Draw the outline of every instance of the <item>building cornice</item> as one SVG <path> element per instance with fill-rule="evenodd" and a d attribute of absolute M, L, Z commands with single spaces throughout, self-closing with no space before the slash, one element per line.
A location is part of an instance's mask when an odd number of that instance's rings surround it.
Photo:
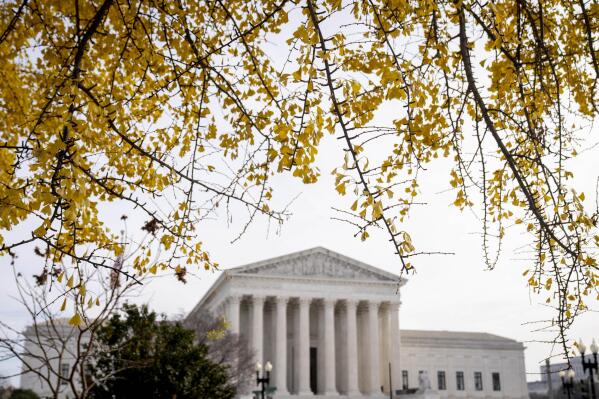
<path fill-rule="evenodd" d="M 289 282 L 298 282 L 307 283 L 314 282 L 338 285 L 378 286 L 399 287 L 403 286 L 407 280 L 404 279 L 399 279 L 397 281 L 366 280 L 335 278 L 336 277 L 316 276 L 299 276 L 295 275 L 289 276 L 280 275 L 262 274 L 236 273 L 227 273 L 230 278 L 235 278 L 255 280 L 277 280 Z"/>

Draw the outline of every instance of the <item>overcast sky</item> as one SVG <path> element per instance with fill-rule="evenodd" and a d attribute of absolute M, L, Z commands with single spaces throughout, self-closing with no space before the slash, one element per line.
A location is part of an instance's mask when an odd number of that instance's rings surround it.
<path fill-rule="evenodd" d="M 512 338 L 526 343 L 526 363 L 529 381 L 538 379 L 539 363 L 546 357 L 561 351 L 548 345 L 534 342 L 553 337 L 535 331 L 540 325 L 530 323 L 549 318 L 554 314 L 542 304 L 545 298 L 530 293 L 522 273 L 528 266 L 524 254 L 527 237 L 513 228 L 509 229 L 500 260 L 495 270 L 485 270 L 481 249 L 480 224 L 473 212 L 461 212 L 450 205 L 456 195 L 448 190 L 448 169 L 442 160 L 428 168 L 436 171 L 421 182 L 422 197 L 429 204 L 415 209 L 404 228 L 411 232 L 413 240 L 419 250 L 448 251 L 455 255 L 418 257 L 415 261 L 416 270 L 402 290 L 401 328 L 486 332 Z M 399 272 L 399 264 L 385 235 L 374 234 L 365 243 L 354 237 L 350 226 L 330 219 L 336 214 L 330 207 L 339 205 L 340 199 L 334 191 L 332 178 L 327 171 L 339 164 L 342 154 L 334 137 L 328 137 L 317 160 L 324 174 L 317 184 L 306 186 L 288 176 L 277 178 L 275 193 L 284 201 L 297 197 L 290 208 L 294 215 L 279 231 L 258 220 L 238 242 L 229 243 L 239 232 L 241 220 L 234 219 L 230 226 L 221 218 L 205 223 L 198 231 L 211 255 L 224 269 L 317 246 L 322 246 L 391 272 Z M 138 301 L 149 302 L 152 308 L 170 315 L 190 311 L 218 276 L 219 272 L 198 271 L 196 277 L 190 277 L 186 285 L 169 276 L 155 279 L 148 283 Z M 8 258 L 0 259 L 0 318 L 16 326 L 24 326 L 27 322 L 26 314 L 11 297 L 13 287 Z M 582 154 L 575 167 L 583 186 L 587 187 L 588 201 L 594 201 L 594 184 L 599 165 L 599 158 L 593 150 Z M 571 331 L 571 336 L 589 341 L 593 335 L 599 336 L 599 318 L 595 312 L 581 316 Z M 25 275 L 30 275 L 39 268 L 38 258 L 22 250 L 16 264 Z M 0 363 L 0 374 L 7 375 L 19 370 L 16 362 Z M 142 220 L 129 221 L 132 234 L 140 228 Z M 120 208 L 108 208 L 115 218 L 119 216 Z"/>

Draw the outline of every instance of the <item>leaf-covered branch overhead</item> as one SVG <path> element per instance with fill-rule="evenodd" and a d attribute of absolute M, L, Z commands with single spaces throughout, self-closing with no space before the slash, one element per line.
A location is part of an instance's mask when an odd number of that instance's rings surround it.
<path fill-rule="evenodd" d="M 597 212 L 574 187 L 570 164 L 584 144 L 597 113 L 597 39 L 599 7 L 586 0 L 500 1 L 378 0 L 125 1 L 5 1 L 0 7 L 0 176 L 0 250 L 7 254 L 33 242 L 44 243 L 49 261 L 100 266 L 122 249 L 98 208 L 106 201 L 124 202 L 145 216 L 165 260 L 159 267 L 183 270 L 190 265 L 215 266 L 202 245 L 202 222 L 220 207 L 232 214 L 244 213 L 247 224 L 259 216 L 281 223 L 288 214 L 273 204 L 272 175 L 289 174 L 308 184 L 317 181 L 320 172 L 314 163 L 324 135 L 335 134 L 347 157 L 334 171 L 336 192 L 351 197 L 351 206 L 339 213 L 364 241 L 377 226 L 386 232 L 403 272 L 415 267 L 408 261 L 418 250 L 402 223 L 420 198 L 419 183 L 423 173 L 444 173 L 455 192 L 455 207 L 480 209 L 487 266 L 494 267 L 491 239 L 500 245 L 508 226 L 521 225 L 530 235 L 534 251 L 527 279 L 534 291 L 547 291 L 547 299 L 558 311 L 554 321 L 563 337 L 574 316 L 597 299 Z M 148 268 L 151 250 L 134 260 L 139 274 L 158 271 Z M 28 237 L 16 237 L 7 232 L 26 222 L 36 224 Z M 436 168 L 441 157 L 454 165 L 449 171 Z"/>

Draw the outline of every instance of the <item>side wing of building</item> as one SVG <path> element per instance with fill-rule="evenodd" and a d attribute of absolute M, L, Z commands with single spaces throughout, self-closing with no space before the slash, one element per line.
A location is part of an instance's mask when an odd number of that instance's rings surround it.
<path fill-rule="evenodd" d="M 432 389 L 437 390 L 441 399 L 473 398 L 498 399 L 521 399 L 528 398 L 523 344 L 514 340 L 485 333 L 413 330 L 402 330 L 400 333 L 401 341 L 400 364 L 402 369 L 402 380 L 395 385 L 401 388 L 419 388 L 419 374 L 425 372 L 428 376 Z"/>
<path fill-rule="evenodd" d="M 78 385 L 80 381 L 79 375 L 75 369 L 77 354 L 77 343 L 80 332 L 69 325 L 66 320 L 58 319 L 49 324 L 40 324 L 36 326 L 29 326 L 23 334 L 24 350 L 21 355 L 23 359 L 20 387 L 24 389 L 30 389 L 42 398 L 49 397 L 54 397 L 54 391 L 59 399 L 65 399 L 74 397 L 68 380 L 73 372 L 73 380 Z M 87 341 L 87 334 L 81 332 L 80 348 L 83 348 Z"/>

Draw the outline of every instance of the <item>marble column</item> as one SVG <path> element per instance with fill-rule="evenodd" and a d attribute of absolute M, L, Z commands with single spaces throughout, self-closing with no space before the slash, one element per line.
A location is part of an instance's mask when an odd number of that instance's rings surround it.
<path fill-rule="evenodd" d="M 240 305 L 241 299 L 238 295 L 233 295 L 228 298 L 228 314 L 227 319 L 228 317 L 229 328 L 232 333 L 236 334 L 240 334 Z"/>
<path fill-rule="evenodd" d="M 308 396 L 313 394 L 310 388 L 310 312 L 309 314 L 311 299 L 303 297 L 299 299 L 299 335 L 297 357 L 298 355 L 298 395 Z"/>
<path fill-rule="evenodd" d="M 399 317 L 399 310 L 400 302 L 391 302 L 389 309 L 390 314 L 389 333 L 390 340 L 389 344 L 390 354 L 390 359 L 392 371 L 392 378 L 393 398 L 399 398 L 399 396 L 394 394 L 396 391 L 402 388 L 400 357 L 400 340 Z"/>
<path fill-rule="evenodd" d="M 255 361 L 263 363 L 263 324 L 264 304 L 265 298 L 258 296 L 253 296 L 252 301 L 252 320 L 253 324 L 252 333 L 252 345 L 255 352 Z"/>
<path fill-rule="evenodd" d="M 325 353 L 324 362 L 324 371 L 325 375 L 324 382 L 325 395 L 337 395 L 336 384 L 335 355 L 335 319 L 334 315 L 335 299 L 326 298 L 324 301 L 324 349 Z"/>
<path fill-rule="evenodd" d="M 380 334 L 381 338 L 381 349 L 380 354 L 381 358 L 380 360 L 381 368 L 380 370 L 384 388 L 384 393 L 388 396 L 390 383 L 389 378 L 389 372 L 388 368 L 391 357 L 390 354 L 390 332 L 389 328 L 390 322 L 390 313 L 389 304 L 380 305 L 381 321 L 381 330 Z"/>
<path fill-rule="evenodd" d="M 360 394 L 358 386 L 358 351 L 357 328 L 357 301 L 348 299 L 346 302 L 346 313 L 347 321 L 346 330 L 347 346 L 346 350 L 347 354 L 347 394 L 348 396 Z"/>
<path fill-rule="evenodd" d="M 277 388 L 277 395 L 288 395 L 287 384 L 287 308 L 288 298 L 282 297 L 276 297 L 276 343 L 275 347 L 276 351 L 276 357 L 273 369 L 275 372 L 275 384 Z"/>
<path fill-rule="evenodd" d="M 381 394 L 380 385 L 381 385 L 380 372 L 380 349 L 379 326 L 378 309 L 379 311 L 379 303 L 371 300 L 368 304 L 368 334 L 370 350 L 368 352 L 369 356 L 369 393 L 374 396 Z"/>

